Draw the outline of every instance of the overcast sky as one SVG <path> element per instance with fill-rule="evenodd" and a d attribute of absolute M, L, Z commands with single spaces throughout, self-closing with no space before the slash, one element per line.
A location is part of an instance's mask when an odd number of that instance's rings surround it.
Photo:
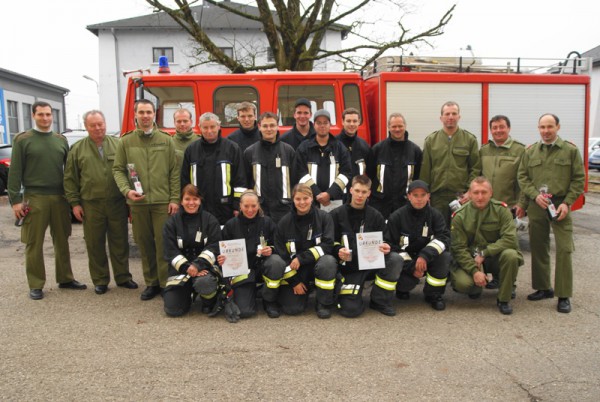
<path fill-rule="evenodd" d="M 443 36 L 433 40 L 434 49 L 424 47 L 413 53 L 425 55 L 467 55 L 463 49 L 470 45 L 474 54 L 483 57 L 563 58 L 571 51 L 583 52 L 600 45 L 599 4 L 594 2 L 547 0 L 509 0 L 494 2 L 479 0 L 407 0 L 414 11 L 403 20 L 406 26 L 416 32 L 435 23 L 452 4 L 458 4 Z M 98 80 L 98 38 L 84 27 L 88 25 L 147 14 L 152 11 L 144 0 L 3 0 L 0 13 L 0 35 L 2 39 L 0 67 L 68 88 L 71 92 L 67 98 L 67 127 L 80 128 L 79 119 L 85 111 L 99 106 L 95 83 L 81 77 L 85 74 Z M 381 25 L 393 20 L 395 13 L 386 8 L 384 13 L 374 14 L 381 18 Z"/>

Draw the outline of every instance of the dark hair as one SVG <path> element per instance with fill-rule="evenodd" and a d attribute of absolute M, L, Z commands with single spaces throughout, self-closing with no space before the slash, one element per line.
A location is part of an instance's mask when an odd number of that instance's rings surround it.
<path fill-rule="evenodd" d="M 390 114 L 387 120 L 387 125 L 389 126 L 391 122 L 392 118 L 401 118 L 403 122 L 403 123 L 406 127 L 406 120 L 404 116 L 400 113 L 399 112 L 395 112 Z"/>
<path fill-rule="evenodd" d="M 240 111 L 249 111 L 249 110 L 253 111 L 254 115 L 258 114 L 257 113 L 257 109 L 255 104 L 251 102 L 243 101 L 245 102 L 238 103 L 236 106 L 236 112 L 239 114 Z"/>
<path fill-rule="evenodd" d="M 153 113 L 154 112 L 156 112 L 155 106 L 153 102 L 149 100 L 145 99 L 139 99 L 141 100 L 137 100 L 134 104 L 134 112 L 137 112 L 138 106 L 138 105 L 143 104 L 148 104 L 152 106 Z"/>
<path fill-rule="evenodd" d="M 199 191 L 197 187 L 192 184 L 188 184 L 181 190 L 180 199 L 181 201 L 185 195 L 188 195 L 202 199 L 203 198 Z"/>
<path fill-rule="evenodd" d="M 344 120 L 345 116 L 349 114 L 354 114 L 358 115 L 359 119 L 360 120 L 361 120 L 361 116 L 359 110 L 355 108 L 351 107 L 350 108 L 346 108 L 342 113 L 342 120 Z"/>
<path fill-rule="evenodd" d="M 270 112 L 268 111 L 261 114 L 258 119 L 259 123 L 264 119 L 267 118 L 271 118 L 277 121 L 278 121 L 278 116 L 274 112 Z"/>
<path fill-rule="evenodd" d="M 512 126 L 508 117 L 504 115 L 494 115 L 490 120 L 489 124 L 489 128 L 491 128 L 492 124 L 492 123 L 497 122 L 504 120 L 509 128 Z"/>
<path fill-rule="evenodd" d="M 35 114 L 38 107 L 50 107 L 52 111 L 52 107 L 48 102 L 42 101 L 38 101 L 34 103 L 33 104 L 31 108 L 32 112 L 32 114 Z"/>
<path fill-rule="evenodd" d="M 543 117 L 548 116 L 552 116 L 555 121 L 555 124 L 559 125 L 559 118 L 555 114 L 549 113 L 544 113 L 543 116 L 542 114 L 538 120 L 538 124 Z"/>
<path fill-rule="evenodd" d="M 351 186 L 355 186 L 353 185 L 358 184 L 364 185 L 370 188 L 372 184 L 372 183 L 371 179 L 367 176 L 363 174 L 361 175 L 357 175 L 353 177 Z"/>

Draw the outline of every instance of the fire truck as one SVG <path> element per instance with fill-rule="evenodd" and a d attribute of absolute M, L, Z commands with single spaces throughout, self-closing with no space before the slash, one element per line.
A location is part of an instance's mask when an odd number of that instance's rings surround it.
<path fill-rule="evenodd" d="M 422 58 L 412 57 L 382 57 L 362 74 L 346 72 L 274 72 L 235 74 L 170 74 L 168 66 L 162 65 L 156 74 L 131 74 L 128 83 L 122 125 L 122 133 L 135 129 L 133 103 L 139 99 L 149 99 L 156 105 L 156 124 L 166 132 L 174 133 L 173 111 L 183 107 L 191 111 L 197 132 L 197 117 L 204 112 L 213 112 L 220 117 L 223 137 L 238 128 L 236 105 L 243 101 L 254 102 L 259 114 L 268 111 L 275 112 L 279 117 L 280 133 L 286 132 L 294 123 L 294 104 L 297 98 L 307 98 L 311 101 L 313 113 L 320 109 L 327 109 L 331 115 L 331 133 L 336 134 L 342 130 L 341 114 L 344 109 L 354 107 L 360 111 L 362 118 L 357 134 L 372 144 L 387 138 L 387 117 L 394 112 L 401 112 L 405 117 L 410 140 L 422 147 L 426 135 L 441 128 L 439 119 L 441 104 L 450 100 L 457 102 L 461 110 L 460 126 L 475 134 L 481 144 L 487 143 L 489 135 L 488 120 L 496 114 L 507 115 L 511 120 L 511 136 L 525 144 L 531 144 L 539 140 L 537 120 L 544 113 L 556 113 L 561 119 L 560 136 L 576 145 L 581 151 L 587 171 L 590 97 L 590 82 L 591 60 L 584 58 L 569 58 L 542 63 L 524 59 Z M 580 208 L 584 201 L 582 196 L 573 207 Z"/>

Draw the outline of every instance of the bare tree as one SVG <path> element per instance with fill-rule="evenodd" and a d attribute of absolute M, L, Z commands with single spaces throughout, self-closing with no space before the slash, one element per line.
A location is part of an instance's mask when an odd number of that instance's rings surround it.
<path fill-rule="evenodd" d="M 346 70 L 362 70 L 390 49 L 402 49 L 410 45 L 429 44 L 428 39 L 442 35 L 445 27 L 452 17 L 455 5 L 445 12 L 435 25 L 421 32 L 414 34 L 402 24 L 402 4 L 395 0 L 362 0 L 349 6 L 347 1 L 343 3 L 343 7 L 334 0 L 316 0 L 304 6 L 300 0 L 255 0 L 256 7 L 227 1 L 203 0 L 205 2 L 248 20 L 259 23 L 272 52 L 273 61 L 258 65 L 257 58 L 233 54 L 229 55 L 213 42 L 201 25 L 194 11 L 194 5 L 200 4 L 198 0 L 170 0 L 176 6 L 170 7 L 160 0 L 146 0 L 155 10 L 165 12 L 187 32 L 198 45 L 194 52 L 199 56 L 199 64 L 209 61 L 219 63 L 235 73 L 250 71 L 270 69 L 297 71 L 309 71 L 313 69 L 315 62 L 327 58 L 334 58 L 342 61 Z M 364 27 L 377 21 L 366 21 L 361 17 L 370 5 L 387 1 L 399 11 L 396 29 L 391 30 L 385 38 L 379 38 L 364 32 Z M 328 50 L 321 47 L 322 42 L 328 30 L 344 31 L 358 40 L 357 44 L 337 50 Z M 343 21 L 355 19 L 348 25 L 343 25 Z"/>

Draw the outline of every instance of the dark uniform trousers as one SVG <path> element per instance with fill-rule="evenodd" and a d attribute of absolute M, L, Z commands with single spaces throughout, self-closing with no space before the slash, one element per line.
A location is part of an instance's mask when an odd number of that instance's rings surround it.
<path fill-rule="evenodd" d="M 315 264 L 301 266 L 296 272 L 299 281 L 303 283 L 308 287 L 309 282 L 314 279 L 316 290 L 316 301 L 322 305 L 329 306 L 334 304 L 334 296 L 335 280 L 337 269 L 337 263 L 334 257 L 330 255 L 324 255 L 318 259 Z M 308 298 L 308 292 L 303 295 L 296 295 L 293 291 L 293 287 L 285 280 L 294 271 L 291 271 L 284 274 L 278 294 L 277 301 L 280 304 L 282 312 L 287 315 L 297 315 L 303 313 L 306 309 Z"/>
<path fill-rule="evenodd" d="M 106 243 L 108 239 L 108 247 L 114 279 L 118 285 L 132 279 L 129 269 L 129 250 L 127 217 L 128 213 L 125 198 L 114 199 L 83 200 L 81 203 L 85 214 L 83 224 L 84 236 L 88 255 L 90 276 L 94 285 L 108 285 L 110 281 L 110 275 L 108 259 L 106 252 Z"/>
<path fill-rule="evenodd" d="M 49 226 L 54 248 L 56 282 L 60 284 L 69 282 L 74 280 L 71 265 L 68 239 L 71 234 L 71 221 L 70 208 L 68 203 L 63 195 L 53 195 L 25 194 L 23 199 L 29 202 L 30 211 L 25 218 L 21 231 L 21 240 L 25 245 L 25 259 L 27 279 L 30 289 L 41 289 L 45 286 L 46 277 L 43 253 L 43 246 L 46 230 Z"/>
<path fill-rule="evenodd" d="M 385 257 L 385 268 L 377 270 L 367 270 L 351 272 L 343 274 L 343 280 L 337 284 L 337 307 L 340 314 L 346 317 L 356 317 L 363 313 L 365 306 L 362 299 L 362 293 L 364 289 L 364 284 L 366 280 L 374 279 L 374 283 L 371 292 L 370 298 L 372 303 L 381 306 L 391 306 L 398 279 L 402 270 L 403 259 L 396 252 L 389 252 Z"/>
<path fill-rule="evenodd" d="M 265 286 L 262 291 L 262 297 L 265 302 L 276 302 L 278 290 L 285 271 L 285 262 L 279 255 L 273 254 L 258 262 L 256 267 L 251 270 L 249 274 L 235 277 L 231 280 L 233 291 L 233 300 L 240 310 L 240 318 L 246 318 L 257 314 L 256 299 L 256 283 L 260 281 L 261 275 L 265 283 Z"/>
<path fill-rule="evenodd" d="M 551 279 L 550 248 L 550 226 L 554 233 L 556 250 L 555 279 L 555 294 L 560 298 L 572 297 L 573 283 L 572 254 L 574 250 L 572 217 L 570 213 L 561 221 L 550 221 L 546 210 L 541 208 L 534 202 L 530 202 L 527 211 L 529 219 L 529 234 L 532 259 L 532 288 L 538 290 L 544 290 L 552 288 Z"/>
<path fill-rule="evenodd" d="M 425 274 L 425 283 L 423 288 L 423 292 L 426 296 L 441 295 L 445 293 L 445 288 L 448 275 L 450 270 L 451 254 L 449 251 L 444 251 L 427 266 L 427 270 Z M 397 289 L 398 292 L 409 292 L 417 286 L 420 280 L 413 275 L 416 260 L 406 261 L 398 282 Z"/>
<path fill-rule="evenodd" d="M 167 286 L 163 294 L 164 310 L 166 314 L 172 317 L 178 317 L 184 315 L 190 310 L 193 299 L 191 295 L 195 292 L 201 296 L 203 306 L 212 306 L 216 300 L 218 285 L 218 278 L 213 272 L 209 272 L 207 275 L 190 278 L 184 283 L 172 286 Z"/>
<path fill-rule="evenodd" d="M 500 280 L 499 290 L 497 299 L 501 302 L 509 302 L 517 276 L 519 267 L 524 261 L 520 252 L 513 249 L 505 249 L 500 253 L 492 257 L 486 257 L 484 261 L 484 272 L 492 274 Z M 459 267 L 455 267 L 452 272 L 452 285 L 455 290 L 461 293 L 465 293 L 471 295 L 476 295 L 482 292 L 483 288 L 475 285 L 472 276 Z"/>
<path fill-rule="evenodd" d="M 169 216 L 167 204 L 156 204 L 152 205 L 130 205 L 132 220 L 132 226 L 134 238 L 141 252 L 141 256 L 143 273 L 146 286 L 160 286 L 164 288 L 166 285 L 168 274 L 168 263 L 163 258 L 163 227 Z"/>

